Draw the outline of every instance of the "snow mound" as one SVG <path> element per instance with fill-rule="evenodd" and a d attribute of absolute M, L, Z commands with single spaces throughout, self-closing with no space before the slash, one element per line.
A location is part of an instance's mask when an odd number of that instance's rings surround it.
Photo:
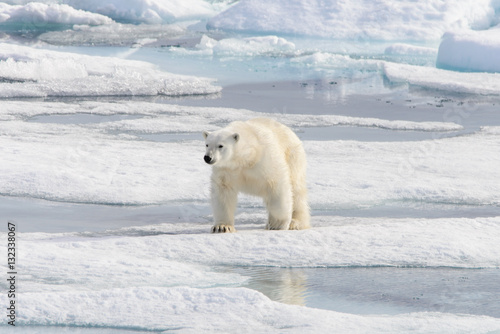
<path fill-rule="evenodd" d="M 42 29 L 48 24 L 58 24 L 71 25 L 75 24 L 98 25 L 109 24 L 114 21 L 108 17 L 98 14 L 76 9 L 65 4 L 48 4 L 37 2 L 31 2 L 25 5 L 9 5 L 4 3 L 0 3 L 0 24 L 8 24 L 17 23 L 22 24 L 24 28 Z"/>
<path fill-rule="evenodd" d="M 79 234 L 48 234 L 40 236 L 36 233 L 26 235 L 24 243 L 31 253 L 21 256 L 20 267 L 32 292 L 55 277 L 64 282 L 70 272 L 73 280 L 61 287 L 47 286 L 43 290 L 80 289 L 101 289 L 116 286 L 159 284 L 166 286 L 177 286 L 187 284 L 187 280 L 197 287 L 213 287 L 222 276 L 207 269 L 214 266 L 256 266 L 312 268 L 321 267 L 440 267 L 463 268 L 498 268 L 500 264 L 500 246 L 497 241 L 500 236 L 500 217 L 486 218 L 395 219 L 322 216 L 312 216 L 312 229 L 301 231 L 289 231 L 269 232 L 264 229 L 266 219 L 265 212 L 236 215 L 235 226 L 239 233 L 228 235 L 214 235 L 209 232 L 211 221 L 204 225 L 194 223 L 175 233 L 168 233 L 179 223 L 167 223 L 155 226 L 155 233 L 148 235 L 148 227 L 137 227 L 135 232 L 145 231 L 140 237 L 121 235 L 108 231 L 109 235 Z M 228 284 L 242 283 L 245 279 L 238 275 L 228 275 L 224 282 Z M 163 271 L 178 266 L 178 271 L 169 277 L 160 278 Z M 106 267 L 117 276 L 100 281 Z M 103 253 L 111 255 L 115 262 L 110 263 L 108 257 L 99 257 Z M 141 273 L 148 277 L 140 281 Z M 191 228 L 196 233 L 189 233 Z"/>
<path fill-rule="evenodd" d="M 78 0 L 63 0 L 63 2 L 75 8 L 97 13 L 108 16 L 117 21 L 122 22 L 140 23 L 157 24 L 183 20 L 205 19 L 213 16 L 226 7 L 228 1 L 211 2 L 202 0 L 171 0 L 167 1 L 159 0 L 88 0 L 84 1 Z"/>
<path fill-rule="evenodd" d="M 390 0 L 384 0 L 380 1 L 358 0 L 348 2 L 333 0 L 324 1 L 314 0 L 278 0 L 271 2 L 263 0 L 242 0 L 213 18 L 208 22 L 207 27 L 211 29 L 217 29 L 264 33 L 309 35 L 341 39 L 410 40 L 438 40 L 444 32 L 455 29 L 485 29 L 489 27 L 494 19 L 495 13 L 490 0 L 472 0 L 462 1 L 458 4 L 452 0 L 428 0 L 422 1 L 404 0 L 395 2 Z"/>
<path fill-rule="evenodd" d="M 35 233 L 29 235 L 28 247 L 32 256 L 23 257 L 23 264 L 19 264 L 19 270 L 25 271 L 26 284 L 23 292 L 33 292 L 44 291 L 61 292 L 74 290 L 87 291 L 100 290 L 110 288 L 122 288 L 132 286 L 187 286 L 203 288 L 219 286 L 222 284 L 230 286 L 244 283 L 248 279 L 238 274 L 226 273 L 217 273 L 207 266 L 179 261 L 173 261 L 160 255 L 159 249 L 146 246 L 140 250 L 133 250 L 122 242 L 129 240 L 113 236 L 110 232 L 107 237 L 75 233 L 46 235 Z M 156 233 L 162 235 L 161 226 L 155 226 Z M 154 234 L 148 237 L 156 238 Z"/>
<path fill-rule="evenodd" d="M 431 67 L 417 66 L 385 62 L 383 65 L 383 71 L 386 77 L 393 83 L 405 83 L 426 88 L 431 89 L 461 93 L 489 95 L 496 95 L 500 94 L 500 74 L 496 73 L 464 73 L 439 69 Z"/>
<path fill-rule="evenodd" d="M 217 41 L 204 35 L 201 40 L 196 46 L 197 49 L 207 51 L 212 54 L 220 56 L 246 56 L 291 54 L 295 49 L 295 45 L 283 38 L 275 36 L 271 36 L 251 37 L 239 39 L 237 38 L 230 38 Z"/>
<path fill-rule="evenodd" d="M 326 333 L 330 332 L 369 333 L 485 333 L 500 329 L 500 319 L 483 316 L 474 316 L 437 313 L 415 313 L 392 316 L 360 316 L 273 302 L 261 293 L 245 288 L 227 288 L 195 289 L 186 287 L 172 288 L 161 288 L 145 287 L 141 288 L 113 289 L 93 292 L 43 293 L 22 293 L 20 299 L 24 310 L 18 317 L 19 325 L 44 325 L 113 328 L 118 325 L 120 329 L 164 331 L 179 333 L 233 333 L 237 328 L 240 333 Z"/>
<path fill-rule="evenodd" d="M 387 55 L 401 55 L 422 56 L 433 56 L 437 55 L 437 50 L 433 48 L 418 46 L 407 44 L 400 43 L 396 43 L 389 46 L 385 49 L 384 53 Z"/>
<path fill-rule="evenodd" d="M 436 65 L 439 68 L 471 72 L 500 72 L 500 25 L 494 28 L 483 31 L 468 31 L 464 32 L 448 33 L 444 35 L 440 45 Z"/>
<path fill-rule="evenodd" d="M 6 98 L 19 97 L 76 96 L 103 96 L 118 95 L 122 96 L 141 95 L 169 95 L 173 96 L 197 94 L 210 94 L 220 92 L 221 88 L 212 85 L 210 79 L 176 75 L 157 70 L 153 64 L 139 61 L 133 61 L 110 57 L 88 56 L 62 52 L 44 50 L 2 43 L 0 47 L 0 97 Z"/>

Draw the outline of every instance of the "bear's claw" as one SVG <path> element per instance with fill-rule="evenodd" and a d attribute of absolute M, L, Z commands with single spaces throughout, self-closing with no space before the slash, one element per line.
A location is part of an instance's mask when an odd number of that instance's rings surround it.
<path fill-rule="evenodd" d="M 212 233 L 232 233 L 236 232 L 236 231 L 234 227 L 235 226 L 219 224 L 221 225 L 216 225 L 212 227 Z"/>

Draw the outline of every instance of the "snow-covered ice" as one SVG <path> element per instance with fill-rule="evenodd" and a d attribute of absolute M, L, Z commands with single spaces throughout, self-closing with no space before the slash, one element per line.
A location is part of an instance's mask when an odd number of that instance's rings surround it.
<path fill-rule="evenodd" d="M 54 15 L 60 17 L 72 15 L 77 10 L 96 13 L 95 17 L 102 17 L 106 16 L 108 20 L 114 20 L 124 22 L 156 24 L 171 22 L 175 20 L 183 20 L 206 19 L 216 14 L 220 11 L 226 8 L 229 1 L 212 1 L 194 0 L 186 1 L 176 0 L 167 2 L 159 0 L 130 0 L 126 1 L 114 0 L 88 0 L 84 1 L 76 0 L 67 0 L 57 1 L 58 5 L 50 0 L 43 0 L 34 2 L 30 0 L 11 0 L 6 3 L 12 3 L 20 7 L 14 7 L 14 10 L 22 11 L 23 6 L 25 9 L 25 18 L 29 18 L 35 10 L 39 12 L 49 5 L 51 16 L 39 16 L 40 21 L 50 22 Z M 77 21 L 69 21 L 64 23 L 82 24 Z"/>
<path fill-rule="evenodd" d="M 244 323 L 248 331 L 282 332 L 286 326 L 286 332 L 326 332 L 333 328 L 350 332 L 430 332 L 489 332 L 500 328 L 499 318 L 438 313 L 414 313 L 391 316 L 360 316 L 278 303 L 270 300 L 259 292 L 243 288 L 227 288 L 243 283 L 248 278 L 235 274 L 210 271 L 211 265 L 268 266 L 405 266 L 498 267 L 500 255 L 498 218 L 472 219 L 362 219 L 319 216 L 315 218 L 315 228 L 307 231 L 270 232 L 263 230 L 264 221 L 260 215 L 251 214 L 239 216 L 244 221 L 239 233 L 230 235 L 212 235 L 204 232 L 200 225 L 192 224 L 179 231 L 173 223 L 133 229 L 135 234 L 127 235 L 126 229 L 97 233 L 22 233 L 24 251 L 20 254 L 18 270 L 22 272 L 23 290 L 18 299 L 22 306 L 18 321 L 19 325 L 88 326 L 129 328 L 143 330 L 175 330 L 182 332 L 228 331 Z M 5 301 L 7 296 L 1 295 L 0 300 Z"/>
<path fill-rule="evenodd" d="M 405 314 L 393 317 L 381 316 L 360 316 L 273 302 L 260 293 L 250 289 L 218 288 L 202 290 L 184 287 L 172 288 L 140 288 L 116 289 L 91 292 L 45 293 L 25 293 L 22 301 L 28 311 L 21 318 L 20 323 L 34 325 L 53 325 L 70 324 L 74 326 L 107 327 L 120 323 L 120 328 L 141 330 L 164 331 L 178 333 L 232 332 L 249 333 L 261 332 L 272 333 L 327 333 L 334 329 L 344 332 L 355 333 L 485 333 L 499 330 L 500 319 L 481 316 L 474 316 L 433 313 L 421 313 Z M 74 305 L 79 305 L 75 310 Z"/>
<path fill-rule="evenodd" d="M 25 25 L 25 27 L 30 28 L 29 24 L 33 25 L 32 29 L 40 29 L 46 24 L 60 24 L 71 25 L 75 24 L 96 25 L 109 24 L 114 21 L 106 16 L 94 13 L 76 9 L 66 4 L 48 4 L 36 2 L 31 2 L 25 5 L 11 5 L 4 3 L 0 3 L 0 24 L 12 24 L 16 23 Z"/>
<path fill-rule="evenodd" d="M 393 63 L 387 62 L 383 64 L 383 70 L 385 75 L 391 82 L 398 83 L 405 83 L 430 89 L 469 94 L 500 95 L 500 74 L 496 73 L 482 73 L 478 74 L 462 72 L 458 72 L 434 68 Z"/>
<path fill-rule="evenodd" d="M 291 54 L 295 49 L 295 45 L 283 38 L 275 36 L 269 36 L 249 37 L 240 39 L 238 38 L 229 38 L 218 41 L 204 35 L 201 39 L 200 43 L 196 45 L 196 48 L 207 53 L 222 56 L 235 56 L 276 55 Z"/>
<path fill-rule="evenodd" d="M 436 49 L 428 47 L 417 46 L 409 44 L 400 43 L 396 43 L 387 47 L 384 52 L 385 54 L 392 55 L 419 56 L 423 55 L 424 56 L 436 56 L 438 51 Z"/>
<path fill-rule="evenodd" d="M 439 51 L 437 59 L 437 67 L 442 68 L 455 70 L 481 72 L 500 72 L 500 25 L 488 30 L 476 31 L 464 31 L 452 33 L 450 32 L 445 34 L 439 47 Z"/>
<path fill-rule="evenodd" d="M 70 5 L 75 8 L 98 13 L 108 16 L 118 21 L 133 22 L 135 23 L 142 22 L 150 24 L 156 24 L 182 20 L 205 19 L 211 17 L 227 7 L 227 3 L 231 2 L 230 0 L 218 1 L 190 0 L 191 1 L 177 0 L 164 1 L 160 0 L 129 0 L 125 2 L 118 0 L 89 0 L 85 1 L 73 0 L 63 0 L 62 2 Z"/>
<path fill-rule="evenodd" d="M 45 50 L 11 44 L 3 43 L 0 46 L 0 97 L 4 98 L 23 97 L 72 96 L 105 96 L 168 95 L 172 96 L 210 94 L 220 92 L 221 88 L 213 85 L 210 79 L 177 75 L 161 71 L 152 64 L 146 62 L 134 61 L 112 57 L 87 56 L 73 53 Z"/>
<path fill-rule="evenodd" d="M 85 103 L 78 105 L 59 103 L 46 104 L 37 112 L 42 115 L 61 110 L 63 114 L 79 112 L 99 114 L 99 110 L 106 110 L 106 114 L 146 114 L 139 119 L 114 121 L 96 124 L 66 124 L 29 122 L 18 120 L 37 113 L 27 111 L 26 102 L 6 102 L 2 118 L 12 121 L 1 123 L 2 156 L 6 162 L 2 171 L 1 193 L 5 194 L 74 202 L 118 204 L 158 204 L 176 200 L 204 200 L 208 194 L 195 190 L 207 188 L 209 169 L 200 163 L 203 149 L 202 139 L 182 142 L 159 142 L 139 141 L 137 135 L 143 133 L 201 133 L 203 129 L 213 130 L 233 120 L 255 117 L 255 111 L 174 106 L 132 102 L 120 104 Z M 312 207 L 332 206 L 340 207 L 354 203 L 369 205 L 391 201 L 419 199 L 434 202 L 467 203 L 497 205 L 500 201 L 496 190 L 498 186 L 495 166 L 498 162 L 499 137 L 490 131 L 486 135 L 480 131 L 467 137 L 439 138 L 427 142 L 383 143 L 362 143 L 348 141 L 322 142 L 309 141 L 305 143 L 310 165 L 309 177 Z M 377 127 L 395 130 L 430 131 L 457 131 L 463 127 L 454 123 L 396 121 L 324 115 L 292 115 L 282 114 L 277 118 L 294 127 L 329 126 L 343 125 Z M 389 152 L 392 159 L 380 163 L 379 156 Z M 338 153 L 331 156 L 324 156 L 324 150 Z M 443 166 L 441 160 L 445 155 L 450 163 Z M 406 178 L 408 173 L 417 173 L 418 178 Z M 343 168 L 346 164 L 352 166 L 348 171 Z M 366 164 L 379 167 L 367 169 Z M 30 163 L 34 160 L 38 161 L 37 166 Z M 76 185 L 80 191 L 73 191 Z"/>
<path fill-rule="evenodd" d="M 284 34 L 317 36 L 340 39 L 408 40 L 428 40 L 439 39 L 445 31 L 457 29 L 484 29 L 490 26 L 495 17 L 495 10 L 490 0 L 472 1 L 462 1 L 458 4 L 454 1 L 399 1 L 395 2 L 387 0 L 374 2 L 367 0 L 358 0 L 347 3 L 342 1 L 277 0 L 270 3 L 263 0 L 241 0 L 233 6 L 214 17 L 208 23 L 208 28 L 259 33 L 277 33 Z"/>

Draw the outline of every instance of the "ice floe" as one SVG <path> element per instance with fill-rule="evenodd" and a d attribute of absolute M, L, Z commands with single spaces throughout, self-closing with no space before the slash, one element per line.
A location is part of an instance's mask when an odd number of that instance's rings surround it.
<path fill-rule="evenodd" d="M 214 1 L 192 0 L 187 1 L 177 0 L 167 2 L 159 0 L 130 0 L 126 1 L 114 0 L 89 0 L 85 1 L 73 0 L 67 0 L 57 1 L 59 5 L 55 5 L 53 0 L 42 0 L 34 2 L 30 0 L 15 0 L 7 2 L 14 3 L 19 6 L 36 9 L 37 11 L 48 6 L 51 7 L 50 12 L 54 15 L 62 17 L 77 11 L 77 10 L 95 13 L 96 17 L 106 17 L 108 21 L 115 20 L 120 22 L 158 24 L 184 20 L 203 19 L 211 17 L 227 7 L 231 1 Z M 25 20 L 33 16 L 33 10 L 29 11 L 20 10 L 17 15 L 21 17 Z M 76 24 L 84 24 L 77 20 L 66 22 Z"/>
<path fill-rule="evenodd" d="M 186 95 L 210 94 L 219 92 L 221 88 L 213 85 L 210 79 L 177 75 L 161 71 L 152 64 L 140 61 L 134 61 L 111 57 L 87 56 L 73 53 L 45 50 L 11 44 L 2 43 L 0 47 L 0 97 L 6 98 L 21 97 L 78 96 L 104 96 L 115 95 L 119 96 L 148 95 L 169 95 L 173 96 Z"/>
<path fill-rule="evenodd" d="M 221 56 L 251 56 L 260 55 L 258 56 L 270 55 L 291 54 L 295 49 L 295 45 L 283 38 L 275 36 L 265 36 L 241 38 L 229 38 L 218 41 L 204 35 L 201 40 L 196 46 L 197 49 L 210 52 L 210 53 Z"/>
<path fill-rule="evenodd" d="M 439 51 L 436 64 L 438 68 L 474 72 L 500 72 L 500 25 L 488 30 L 476 31 L 471 30 L 451 33 L 446 33 L 443 38 L 439 47 Z"/>
<path fill-rule="evenodd" d="M 177 142 L 153 142 L 140 138 L 141 133 L 158 134 L 214 130 L 234 120 L 257 116 L 255 112 L 235 109 L 187 107 L 138 102 L 111 103 L 85 102 L 80 104 L 44 103 L 37 108 L 27 108 L 26 102 L 5 102 L 1 117 L 8 122 L 0 123 L 1 154 L 6 162 L 1 168 L 0 194 L 33 197 L 67 202 L 121 204 L 159 204 L 177 200 L 206 201 L 208 194 L 208 177 L 211 170 L 202 162 L 203 148 L 202 139 Z M 493 130 L 481 131 L 466 137 L 441 138 L 439 131 L 460 131 L 461 126 L 453 123 L 396 121 L 328 115 L 304 115 L 282 114 L 277 119 L 293 127 L 332 126 L 340 125 L 378 127 L 392 130 L 437 131 L 434 140 L 417 142 L 304 141 L 309 163 L 309 183 L 312 207 L 326 209 L 380 204 L 389 201 L 414 200 L 437 203 L 487 205 L 498 205 L 498 154 L 499 138 Z M 25 122 L 27 116 L 64 113 L 127 114 L 141 116 L 133 121 L 128 120 L 83 124 L 68 124 Z M 254 204 L 252 199 L 242 199 L 243 205 Z"/>
<path fill-rule="evenodd" d="M 30 108 L 30 102 L 14 101 L 4 101 L 0 115 L 0 120 L 24 119 L 37 116 L 48 115 L 90 114 L 97 115 L 114 115 L 119 114 L 148 116 L 138 119 L 99 123 L 93 126 L 97 128 L 110 130 L 131 131 L 139 133 L 159 133 L 200 132 L 204 130 L 215 130 L 221 125 L 232 121 L 248 119 L 258 117 L 274 117 L 290 127 L 348 126 L 370 127 L 393 130 L 408 131 L 429 131 L 438 132 L 457 131 L 463 129 L 461 125 L 450 122 L 419 122 L 333 115 L 295 114 L 288 114 L 278 115 L 271 113 L 261 113 L 243 109 L 220 108 L 210 107 L 205 108 L 142 102 L 117 102 L 113 103 L 93 102 L 67 103 L 49 102 L 38 104 L 36 108 Z"/>
<path fill-rule="evenodd" d="M 484 29 L 489 27 L 495 18 L 495 10 L 490 0 L 474 1 L 470 0 L 457 3 L 453 1 L 428 0 L 419 2 L 409 1 L 403 1 L 395 2 L 387 0 L 374 2 L 365 0 L 352 1 L 348 3 L 336 1 L 278 0 L 271 3 L 261 0 L 243 0 L 208 21 L 208 28 L 259 33 L 295 34 L 343 39 L 405 40 L 438 40 L 444 32 L 455 29 Z"/>
<path fill-rule="evenodd" d="M 118 0 L 90 0 L 86 1 L 72 0 L 64 0 L 63 2 L 72 6 L 75 8 L 98 13 L 108 16 L 118 21 L 140 23 L 156 24 L 182 20 L 205 19 L 217 14 L 221 10 L 227 7 L 228 1 L 180 0 L 165 1 L 159 0 L 129 0 L 125 2 Z"/>
<path fill-rule="evenodd" d="M 106 16 L 86 11 L 76 9 L 66 4 L 61 4 L 51 3 L 47 4 L 38 2 L 31 2 L 24 5 L 11 5 L 4 3 L 0 3 L 0 26 L 6 26 L 16 24 L 21 26 L 15 28 L 32 29 L 40 29 L 47 28 L 48 24 L 74 25 L 74 24 L 97 25 L 109 24 L 114 21 Z"/>
<path fill-rule="evenodd" d="M 496 73 L 468 73 L 451 71 L 430 67 L 418 66 L 396 63 L 385 62 L 383 65 L 383 72 L 388 79 L 394 83 L 408 83 L 408 84 L 436 90 L 467 94 L 500 95 L 500 74 Z"/>
<path fill-rule="evenodd" d="M 500 319 L 491 317 L 427 312 L 393 315 L 354 315 L 274 302 L 255 290 L 233 287 L 245 283 L 246 277 L 230 272 L 213 271 L 214 266 L 265 266 L 288 267 L 398 266 L 411 267 L 496 268 L 500 265 L 499 218 L 480 218 L 404 219 L 315 216 L 313 229 L 303 231 L 264 231 L 265 214 L 239 214 L 237 221 L 238 234 L 214 235 L 205 232 L 200 224 L 189 223 L 179 230 L 178 225 L 168 223 L 134 228 L 134 236 L 123 229 L 98 233 L 22 233 L 23 252 L 19 255 L 19 270 L 22 274 L 23 289 L 18 298 L 21 308 L 17 321 L 19 325 L 103 327 L 142 330 L 173 330 L 181 332 L 229 331 L 245 323 L 244 329 L 250 332 L 265 330 L 272 333 L 293 332 L 327 332 L 332 329 L 351 332 L 484 333 L 500 329 Z M 7 301 L 6 295 L 0 295 L 0 301 Z M 307 284 L 299 280 L 288 284 Z"/>
<path fill-rule="evenodd" d="M 31 285 L 47 284 L 52 276 L 61 279 L 61 286 L 47 286 L 44 290 L 69 288 L 78 290 L 102 289 L 114 286 L 120 287 L 126 285 L 119 276 L 128 274 L 129 286 L 143 286 L 149 283 L 139 281 L 141 271 L 157 281 L 164 269 L 179 266 L 177 274 L 162 279 L 162 286 L 173 286 L 184 285 L 181 279 L 187 279 L 187 272 L 192 271 L 191 283 L 198 287 L 214 286 L 220 277 L 214 273 L 202 278 L 207 268 L 218 266 L 261 266 L 284 267 L 369 267 L 378 266 L 403 267 L 496 268 L 500 266 L 500 245 L 496 242 L 500 236 L 500 218 L 440 218 L 436 219 L 339 217 L 333 216 L 312 216 L 312 229 L 301 231 L 265 231 L 266 215 L 264 211 L 255 209 L 253 213 L 242 213 L 236 216 L 236 234 L 213 235 L 209 233 L 211 222 L 185 224 L 180 230 L 174 222 L 134 228 L 134 234 L 128 235 L 126 229 L 111 230 L 104 232 L 44 234 L 40 233 L 27 233 L 23 235 L 24 247 L 31 249 L 29 254 L 22 255 L 19 264 Z M 99 281 L 99 273 L 108 266 L 118 277 Z M 234 284 L 243 282 L 244 278 L 228 275 L 224 284 Z M 62 283 L 67 277 L 66 271 L 73 274 L 73 283 Z M 113 254 L 114 264 L 98 254 Z M 61 263 L 60 269 L 49 271 L 49 267 Z M 155 264 L 148 259 L 161 261 L 161 265 Z M 26 288 L 31 292 L 37 288 Z M 195 265 L 206 266 L 198 269 Z M 77 259 L 73 264 L 70 259 Z"/>
<path fill-rule="evenodd" d="M 418 56 L 437 56 L 438 50 L 434 48 L 413 45 L 409 44 L 400 43 L 396 43 L 389 46 L 385 49 L 384 53 L 388 55 L 395 55 Z"/>
<path fill-rule="evenodd" d="M 324 333 L 333 331 L 355 333 L 484 333 L 499 330 L 500 320 L 492 317 L 448 314 L 423 312 L 390 316 L 361 316 L 273 302 L 262 294 L 253 290 L 242 288 L 214 288 L 210 289 L 145 287 L 141 288 L 113 289 L 91 292 L 43 293 L 25 293 L 22 297 L 22 304 L 25 310 L 18 320 L 19 325 L 65 325 L 82 327 L 113 328 L 156 331 L 166 331 L 176 333 L 231 333 L 235 331 L 246 333 L 264 332 L 269 333 Z"/>

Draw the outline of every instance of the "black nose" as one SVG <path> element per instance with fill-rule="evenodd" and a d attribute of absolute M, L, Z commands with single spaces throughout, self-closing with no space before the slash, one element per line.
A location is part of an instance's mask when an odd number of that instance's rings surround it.
<path fill-rule="evenodd" d="M 210 163 L 212 159 L 211 158 L 210 156 L 206 155 L 204 156 L 204 160 L 208 165 Z"/>

